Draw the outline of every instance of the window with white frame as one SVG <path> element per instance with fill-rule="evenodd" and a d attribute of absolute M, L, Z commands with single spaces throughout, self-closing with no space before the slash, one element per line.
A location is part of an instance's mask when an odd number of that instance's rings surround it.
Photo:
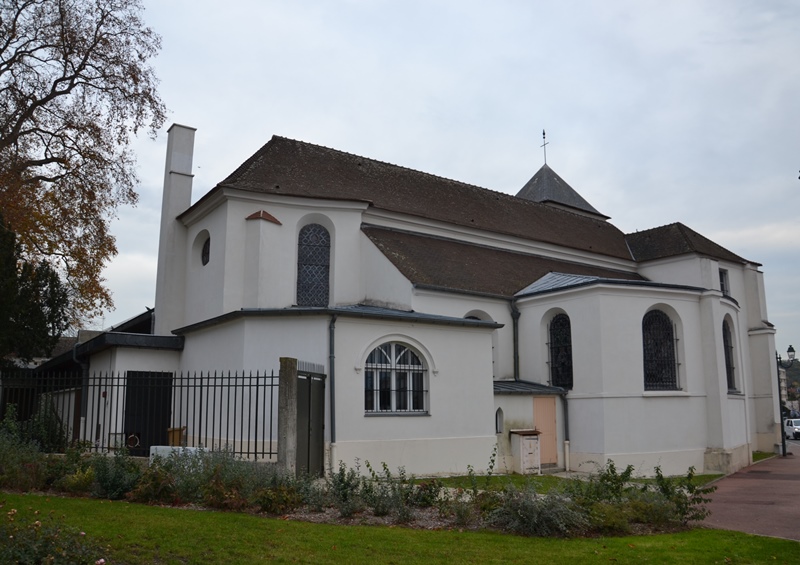
<path fill-rule="evenodd" d="M 390 342 L 381 345 L 372 350 L 368 356 L 364 367 L 365 389 L 365 413 L 427 413 L 426 368 L 419 355 L 402 343 Z"/>
<path fill-rule="evenodd" d="M 644 387 L 645 391 L 660 390 L 678 390 L 678 375 L 676 354 L 675 331 L 673 323 L 669 316 L 663 311 L 656 309 L 646 313 L 642 322 L 643 350 Z"/>

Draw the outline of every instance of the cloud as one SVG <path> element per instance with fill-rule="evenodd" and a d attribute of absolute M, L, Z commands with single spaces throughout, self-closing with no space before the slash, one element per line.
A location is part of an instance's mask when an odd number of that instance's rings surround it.
<path fill-rule="evenodd" d="M 626 233 L 680 221 L 744 257 L 764 264 L 771 313 L 791 302 L 789 286 L 775 281 L 799 277 L 800 267 L 778 268 L 800 235 L 790 219 L 799 186 L 800 144 L 800 68 L 792 54 L 800 53 L 800 13 L 794 1 L 661 2 L 653 0 L 530 2 L 508 0 L 488 3 L 471 0 L 346 1 L 334 3 L 320 0 L 212 2 L 208 0 L 146 0 L 146 21 L 164 37 L 164 47 L 156 63 L 164 97 L 175 121 L 196 127 L 195 199 L 220 181 L 276 133 L 515 194 L 542 164 L 541 130 L 548 131 L 548 162 L 560 175 Z M 120 262 L 138 254 L 155 256 L 166 137 L 162 133 L 157 141 L 140 140 L 136 145 L 142 181 L 140 207 L 121 216 L 119 227 Z M 790 318 L 785 331 L 800 336 L 800 318 Z M 112 286 L 121 315 L 126 293 Z"/>

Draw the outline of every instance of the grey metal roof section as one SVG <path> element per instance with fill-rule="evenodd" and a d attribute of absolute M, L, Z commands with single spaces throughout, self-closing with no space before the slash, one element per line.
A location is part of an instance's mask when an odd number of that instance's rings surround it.
<path fill-rule="evenodd" d="M 517 197 L 540 203 L 555 203 L 582 211 L 606 219 L 610 218 L 597 210 L 546 164 L 544 164 L 516 195 Z"/>
<path fill-rule="evenodd" d="M 578 286 L 582 286 L 599 281 L 600 277 L 595 276 L 575 275 L 561 273 L 551 272 L 536 281 L 515 294 L 517 297 L 544 292 L 553 291 Z"/>
<path fill-rule="evenodd" d="M 360 317 L 369 317 L 385 319 L 396 319 L 404 321 L 412 321 L 476 326 L 482 326 L 498 328 L 504 325 L 495 322 L 446 316 L 399 310 L 367 305 L 358 304 L 358 305 L 343 306 L 330 308 L 330 311 L 344 316 L 353 315 Z"/>
<path fill-rule="evenodd" d="M 493 382 L 494 394 L 523 395 L 561 395 L 567 392 L 565 389 L 544 384 L 521 380 L 496 380 Z"/>
<path fill-rule="evenodd" d="M 328 316 L 335 315 L 345 317 L 365 318 L 394 321 L 424 323 L 443 325 L 494 328 L 501 328 L 505 325 L 496 322 L 445 316 L 393 309 L 368 305 L 359 304 L 334 307 L 298 307 L 265 309 L 253 308 L 246 308 L 234 311 L 184 327 L 173 330 L 173 334 L 182 335 L 205 328 L 246 317 L 291 317 L 314 316 Z"/>
<path fill-rule="evenodd" d="M 48 369 L 70 360 L 82 359 L 113 347 L 117 347 L 164 350 L 181 351 L 184 346 L 184 336 L 162 336 L 134 333 L 112 332 L 104 332 L 88 341 L 75 345 L 74 348 L 42 364 L 38 369 Z"/>
<path fill-rule="evenodd" d="M 562 290 L 587 286 L 594 284 L 606 284 L 611 285 L 686 290 L 694 292 L 704 292 L 704 288 L 685 285 L 662 283 L 657 282 L 607 278 L 595 276 L 575 275 L 551 272 L 515 294 L 516 298 L 548 293 Z"/>

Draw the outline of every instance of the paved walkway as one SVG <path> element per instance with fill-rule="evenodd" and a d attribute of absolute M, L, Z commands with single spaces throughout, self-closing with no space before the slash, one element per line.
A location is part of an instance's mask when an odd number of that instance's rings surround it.
<path fill-rule="evenodd" d="M 702 523 L 709 527 L 739 531 L 747 533 L 791 539 L 800 541 L 800 441 L 787 441 L 787 453 L 795 453 L 784 457 L 776 457 L 754 464 L 716 482 L 717 490 L 711 495 L 712 501 L 708 506 L 712 514 Z"/>

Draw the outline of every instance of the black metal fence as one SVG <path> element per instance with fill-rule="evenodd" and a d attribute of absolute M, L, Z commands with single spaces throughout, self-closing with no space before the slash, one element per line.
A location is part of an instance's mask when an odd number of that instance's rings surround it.
<path fill-rule="evenodd" d="M 259 372 L 201 372 L 187 373 L 128 371 L 123 373 L 59 374 L 28 372 L 0 373 L 0 419 L 17 427 L 24 436 L 37 441 L 46 451 L 59 452 L 77 443 L 95 451 L 112 451 L 125 447 L 133 456 L 148 456 L 151 446 L 178 446 L 228 451 L 239 457 L 255 460 L 277 460 L 278 376 Z"/>

